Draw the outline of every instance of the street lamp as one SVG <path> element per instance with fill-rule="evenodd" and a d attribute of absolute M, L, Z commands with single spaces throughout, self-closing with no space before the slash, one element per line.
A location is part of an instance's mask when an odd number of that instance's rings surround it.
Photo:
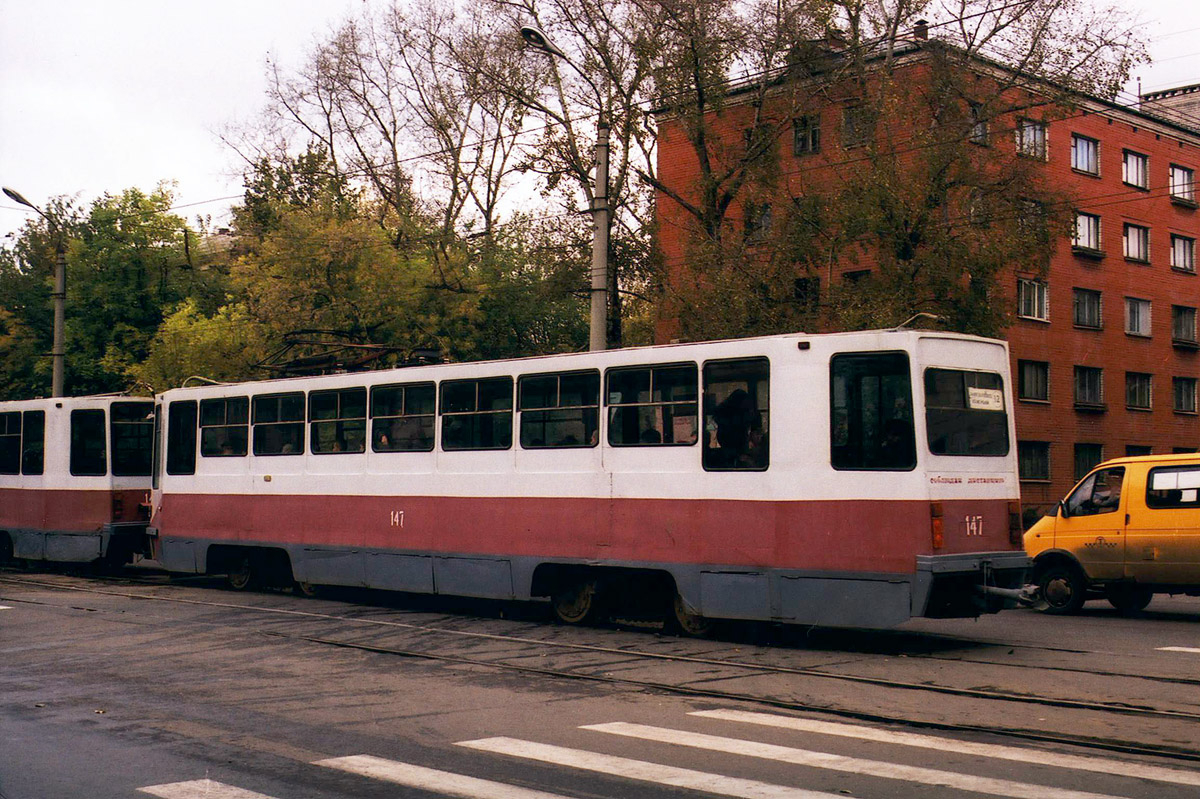
<path fill-rule="evenodd" d="M 593 235 L 590 300 L 590 330 L 589 351 L 599 351 L 607 349 L 608 250 L 609 243 L 608 170 L 609 127 L 603 113 L 603 97 L 588 75 L 551 42 L 543 31 L 533 26 L 525 26 L 520 29 L 521 37 L 531 48 L 561 59 L 581 75 L 597 95 L 601 110 L 598 120 L 595 154 L 596 170 L 594 191 L 591 205 L 594 229 Z"/>
<path fill-rule="evenodd" d="M 65 329 L 66 262 L 66 250 L 63 230 L 60 224 L 16 191 L 7 187 L 3 187 L 3 193 L 17 203 L 31 209 L 44 219 L 56 235 L 55 282 L 52 298 L 54 316 L 52 352 L 52 397 L 64 396 Z"/>

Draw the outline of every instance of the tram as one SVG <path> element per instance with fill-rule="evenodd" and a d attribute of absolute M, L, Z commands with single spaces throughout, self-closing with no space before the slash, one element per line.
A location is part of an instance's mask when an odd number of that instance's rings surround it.
<path fill-rule="evenodd" d="M 120 396 L 94 396 L 0 402 L 0 563 L 16 558 L 28 560 L 83 563 L 102 561 L 117 565 L 128 562 L 134 553 L 145 550 L 152 460 L 154 401 Z"/>
<path fill-rule="evenodd" d="M 428 365 L 384 371 L 175 389 L 157 397 L 163 421 L 149 532 L 155 557 L 172 572 L 226 574 L 237 589 L 268 581 L 520 600 L 547 598 L 559 620 L 579 623 L 616 604 L 656 607 L 685 630 L 698 630 L 711 618 L 853 627 L 890 627 L 914 617 L 972 617 L 1013 603 L 1029 563 L 1023 553 L 1007 345 L 1001 341 L 937 332 L 897 330 L 814 335 L 798 334 L 487 362 Z"/>

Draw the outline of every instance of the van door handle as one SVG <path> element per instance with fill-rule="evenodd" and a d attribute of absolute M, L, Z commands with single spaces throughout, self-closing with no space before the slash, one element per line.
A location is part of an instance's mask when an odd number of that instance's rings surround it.
<path fill-rule="evenodd" d="M 1129 513 L 1125 514 L 1125 524 L 1127 527 L 1130 523 L 1131 518 Z"/>

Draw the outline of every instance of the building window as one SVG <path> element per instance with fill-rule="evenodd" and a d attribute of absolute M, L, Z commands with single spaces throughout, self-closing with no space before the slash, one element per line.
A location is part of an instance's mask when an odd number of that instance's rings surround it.
<path fill-rule="evenodd" d="M 1197 379 L 1190 377 L 1174 377 L 1173 382 L 1173 407 L 1175 412 L 1193 414 L 1197 412 L 1196 397 Z"/>
<path fill-rule="evenodd" d="M 1096 407 L 1103 406 L 1103 386 L 1102 381 L 1103 369 L 1094 367 L 1074 366 L 1074 372 L 1075 384 L 1074 389 L 1076 405 Z"/>
<path fill-rule="evenodd" d="M 1149 250 L 1149 239 L 1150 233 L 1149 228 L 1143 226 L 1131 224 L 1124 224 L 1123 242 L 1124 254 L 1126 259 L 1144 262 L 1150 261 Z"/>
<path fill-rule="evenodd" d="M 989 142 L 989 136 L 988 121 L 984 115 L 984 110 L 982 104 L 972 102 L 968 104 L 971 124 L 971 129 L 969 141 L 974 144 L 986 146 Z"/>
<path fill-rule="evenodd" d="M 1151 304 L 1149 300 L 1126 297 L 1125 302 L 1125 333 L 1132 335 L 1149 337 L 1151 333 Z"/>
<path fill-rule="evenodd" d="M 1022 318 L 1048 321 L 1048 285 L 1043 281 L 1023 279 L 1018 279 L 1018 316 Z"/>
<path fill-rule="evenodd" d="M 1123 154 L 1122 173 L 1122 179 L 1125 184 L 1143 189 L 1149 189 L 1149 175 L 1148 156 L 1125 149 Z"/>
<path fill-rule="evenodd" d="M 1181 235 L 1171 234 L 1171 267 L 1184 271 L 1195 272 L 1195 239 Z"/>
<path fill-rule="evenodd" d="M 1197 330 L 1196 326 L 1197 314 L 1197 308 L 1186 306 L 1172 306 L 1172 341 L 1193 344 L 1197 342 Z"/>
<path fill-rule="evenodd" d="M 1021 360 L 1018 365 L 1018 398 L 1023 400 L 1038 401 L 1049 401 L 1048 384 L 1049 364 L 1045 362 Z"/>
<path fill-rule="evenodd" d="M 1020 441 L 1018 445 L 1019 478 L 1023 481 L 1050 481 L 1050 463 L 1049 452 L 1050 446 L 1048 442 L 1034 441 Z"/>
<path fill-rule="evenodd" d="M 874 131 L 873 118 L 870 110 L 865 106 L 851 106 L 843 109 L 843 120 L 842 139 L 844 148 L 853 148 L 865 146 L 870 143 Z"/>
<path fill-rule="evenodd" d="M 793 296 L 799 311 L 806 313 L 814 313 L 818 311 L 820 306 L 820 277 L 803 277 L 794 279 L 793 290 Z"/>
<path fill-rule="evenodd" d="M 1102 294 L 1098 291 L 1075 288 L 1073 303 L 1073 322 L 1075 326 L 1092 329 L 1100 329 L 1102 325 Z"/>
<path fill-rule="evenodd" d="M 815 114 L 801 116 L 793 121 L 793 153 L 797 156 L 819 152 L 821 143 L 820 132 L 820 116 Z"/>
<path fill-rule="evenodd" d="M 1131 445 L 1133 444 L 1125 446 L 1125 457 L 1138 457 L 1152 454 L 1152 447 L 1148 445 Z"/>
<path fill-rule="evenodd" d="M 1047 127 L 1045 123 L 1027 119 L 1020 119 L 1016 129 L 1017 152 L 1022 155 L 1043 160 L 1047 158 Z"/>
<path fill-rule="evenodd" d="M 1093 252 L 1101 252 L 1101 223 L 1099 215 L 1082 212 L 1077 212 L 1073 231 L 1072 244 L 1075 249 Z"/>
<path fill-rule="evenodd" d="M 1072 168 L 1078 171 L 1094 175 L 1099 175 L 1099 142 L 1093 139 L 1076 134 L 1072 134 L 1071 155 Z"/>
<path fill-rule="evenodd" d="M 845 272 L 842 277 L 844 283 L 850 285 L 857 285 L 871 276 L 871 269 L 857 270 Z"/>
<path fill-rule="evenodd" d="M 1195 204 L 1194 177 L 1194 171 L 1188 168 L 1172 164 L 1169 172 L 1170 198 L 1189 204 Z"/>
<path fill-rule="evenodd" d="M 1150 410 L 1152 398 L 1152 375 L 1143 373 L 1126 372 L 1126 406 L 1131 409 L 1144 410 Z"/>
<path fill-rule="evenodd" d="M 1075 443 L 1074 448 L 1074 476 L 1076 480 L 1080 480 L 1084 477 L 1097 465 L 1103 461 L 1103 448 L 1101 444 L 1093 443 Z"/>
<path fill-rule="evenodd" d="M 745 224 L 744 231 L 746 240 L 759 241 L 767 238 L 770 234 L 773 223 L 772 209 L 770 203 L 759 203 L 747 202 L 745 206 Z"/>

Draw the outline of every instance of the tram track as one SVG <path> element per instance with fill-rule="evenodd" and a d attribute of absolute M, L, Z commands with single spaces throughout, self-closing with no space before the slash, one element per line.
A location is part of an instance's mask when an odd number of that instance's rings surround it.
<path fill-rule="evenodd" d="M 1020 739 L 1200 762 L 1200 751 L 1180 746 L 1055 733 L 1000 725 L 947 723 L 869 712 L 788 698 L 698 685 L 709 678 L 686 681 L 667 681 L 606 673 L 609 663 L 557 667 L 552 661 L 541 666 L 518 662 L 538 655 L 527 650 L 534 647 L 553 652 L 616 656 L 622 661 L 682 664 L 743 672 L 722 679 L 759 675 L 782 675 L 834 681 L 891 690 L 928 693 L 989 702 L 1006 702 L 1120 716 L 1134 716 L 1190 723 L 1200 722 L 1200 713 L 1107 701 L 1088 701 L 1007 691 L 979 689 L 832 672 L 820 668 L 788 666 L 570 641 L 559 641 L 513 634 L 454 629 L 432 624 L 184 597 L 155 595 L 141 591 L 54 582 L 35 578 L 0 576 L 0 582 L 39 588 L 253 613 L 277 619 L 322 623 L 420 634 L 422 645 L 391 645 L 303 631 L 259 629 L 254 632 L 267 637 L 388 656 L 414 658 L 472 666 L 503 672 L 595 683 L 725 701 L 745 702 L 776 708 L 825 714 L 877 723 L 900 724 L 918 728 L 1000 735 Z M 470 642 L 510 644 L 523 648 L 519 657 L 506 653 L 479 656 L 449 652 L 435 637 Z M 86 578 L 120 584 L 165 588 L 164 583 L 122 576 L 115 578 Z M 1158 681 L 1159 677 L 1108 672 L 1087 672 L 1093 675 L 1107 675 Z M 959 663 L 966 659 L 919 655 L 905 655 Z M 1033 669 L 1025 664 L 998 664 L 992 661 L 965 661 Z M 1193 685 L 1196 680 L 1172 680 Z M 222 626 L 210 620 L 205 625 Z"/>

